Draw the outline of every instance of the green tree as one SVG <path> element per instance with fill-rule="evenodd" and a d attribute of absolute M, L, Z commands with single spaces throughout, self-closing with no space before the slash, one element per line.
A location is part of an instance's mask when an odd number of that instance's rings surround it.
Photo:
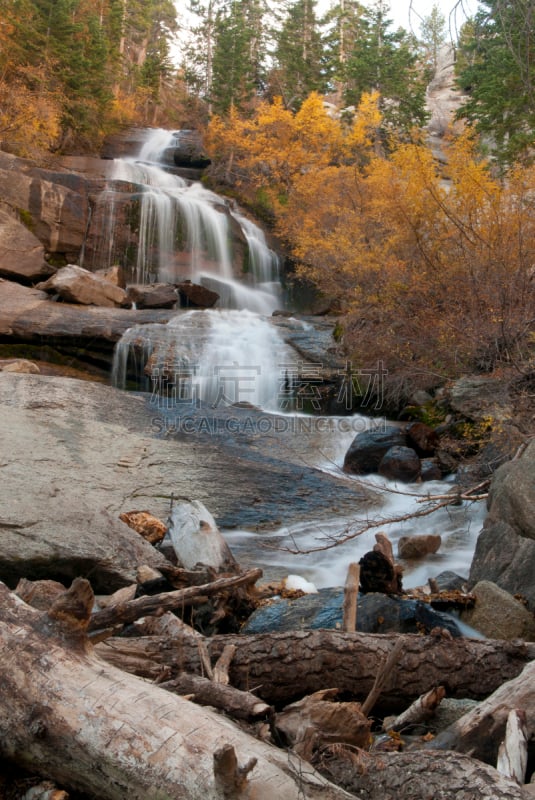
<path fill-rule="evenodd" d="M 364 92 L 378 91 L 381 96 L 381 109 L 386 127 L 399 131 L 409 131 L 415 126 L 420 126 L 426 121 L 425 102 L 425 80 L 418 63 L 417 41 L 400 27 L 396 32 L 391 29 L 392 23 L 387 14 L 388 10 L 387 3 L 382 0 L 377 0 L 374 6 L 363 14 L 363 33 L 355 42 L 348 59 L 347 72 L 349 82 L 346 97 L 347 104 L 356 106 Z"/>
<path fill-rule="evenodd" d="M 188 33 L 187 42 L 183 50 L 183 68 L 185 79 L 190 91 L 208 102 L 211 91 L 213 75 L 213 60 L 216 32 L 216 21 L 218 14 L 222 7 L 223 0 L 190 0 L 189 9 L 194 16 L 195 22 L 191 27 Z"/>
<path fill-rule="evenodd" d="M 357 0 L 339 0 L 327 13 L 322 21 L 326 31 L 323 37 L 323 44 L 326 62 L 326 74 L 330 86 L 342 99 L 347 92 L 349 86 L 348 65 L 354 42 L 363 36 L 365 31 L 365 24 L 363 19 L 365 12 L 365 7 Z"/>
<path fill-rule="evenodd" d="M 508 164 L 518 158 L 533 158 L 533 131 L 535 127 L 535 71 L 533 64 L 535 53 L 535 41 L 534 8 L 532 0 L 482 0 L 470 30 L 460 43 L 460 67 L 458 73 L 458 84 L 469 93 L 469 98 L 460 110 L 458 116 L 469 121 L 484 138 L 499 161 Z"/>
<path fill-rule="evenodd" d="M 277 37 L 275 51 L 275 69 L 271 72 L 270 89 L 272 96 L 281 96 L 287 108 L 298 109 L 306 97 L 313 91 L 324 92 L 327 86 L 322 42 L 319 25 L 315 9 L 315 0 L 294 0 L 287 9 L 281 30 Z"/>
<path fill-rule="evenodd" d="M 420 39 L 423 50 L 427 81 L 432 80 L 437 71 L 440 51 L 447 41 L 446 26 L 446 18 L 441 12 L 437 4 L 434 4 L 432 8 L 429 16 L 423 18 L 420 28 Z"/>
<path fill-rule="evenodd" d="M 232 108 L 245 109 L 262 86 L 264 49 L 263 6 L 259 0 L 230 0 L 217 14 L 215 28 L 212 74 L 212 83 L 209 95 L 213 109 L 217 113 L 226 113 Z"/>

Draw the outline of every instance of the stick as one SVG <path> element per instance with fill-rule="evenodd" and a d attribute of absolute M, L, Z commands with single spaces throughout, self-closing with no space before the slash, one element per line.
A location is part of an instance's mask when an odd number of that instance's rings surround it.
<path fill-rule="evenodd" d="M 178 608 L 184 605 L 189 605 L 201 596 L 211 596 L 227 590 L 254 583 L 263 575 L 262 569 L 254 569 L 240 575 L 217 580 L 211 583 L 198 586 L 189 587 L 171 592 L 150 596 L 141 597 L 108 609 L 97 612 L 92 615 L 89 624 L 89 630 L 96 630 L 120 623 L 130 623 L 143 616 Z"/>
<path fill-rule="evenodd" d="M 237 689 L 231 686 L 213 682 L 211 679 L 185 673 L 181 673 L 175 678 L 160 684 L 160 687 L 182 696 L 191 695 L 194 702 L 200 705 L 208 705 L 223 711 L 233 718 L 254 721 L 267 718 L 271 712 L 272 707 L 251 693 Z"/>
<path fill-rule="evenodd" d="M 357 621 L 357 610 L 358 592 L 360 576 L 360 567 L 358 563 L 351 563 L 348 568 L 344 591 L 343 616 L 343 630 L 347 632 L 355 632 Z"/>
<path fill-rule="evenodd" d="M 387 680 L 403 648 L 403 640 L 398 638 L 392 650 L 386 659 L 383 666 L 379 670 L 377 674 L 373 685 L 361 708 L 363 714 L 367 717 L 376 703 Z"/>

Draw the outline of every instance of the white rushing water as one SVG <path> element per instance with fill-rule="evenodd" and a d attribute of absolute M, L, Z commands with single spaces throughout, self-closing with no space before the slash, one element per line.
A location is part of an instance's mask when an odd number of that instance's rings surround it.
<path fill-rule="evenodd" d="M 272 413 L 288 412 L 288 379 L 299 357 L 285 342 L 268 317 L 282 302 L 278 258 L 268 245 L 260 227 L 203 186 L 164 171 L 159 163 L 161 153 L 173 143 L 173 135 L 166 131 L 154 131 L 136 159 L 117 160 L 114 180 L 136 185 L 140 200 L 139 229 L 134 278 L 141 283 L 155 281 L 175 282 L 186 277 L 219 293 L 218 308 L 207 311 L 185 311 L 166 323 L 131 327 L 116 348 L 113 377 L 116 386 L 126 386 L 127 375 L 136 370 L 162 410 L 198 402 L 211 409 L 245 402 Z M 370 518 L 383 518 L 385 523 L 333 549 L 292 555 L 289 549 L 314 550 L 331 540 L 366 525 L 366 518 L 360 515 L 343 516 L 333 511 L 332 517 L 292 524 L 267 533 L 240 530 L 224 532 L 239 562 L 264 567 L 276 575 L 299 573 L 319 587 L 341 585 L 345 579 L 348 563 L 356 561 L 374 546 L 377 529 L 387 533 L 395 546 L 401 535 L 438 532 L 442 538 L 441 550 L 423 563 L 406 565 L 404 584 L 405 588 L 421 584 L 447 568 L 466 576 L 485 511 L 482 504 L 445 508 L 432 515 L 397 523 L 387 521 L 421 509 L 422 493 L 443 494 L 453 487 L 446 481 L 400 486 L 375 476 L 358 479 L 342 472 L 343 457 L 356 433 L 374 424 L 369 418 L 330 418 L 323 434 L 318 431 L 308 438 L 300 437 L 298 459 L 306 469 L 318 469 L 349 483 L 359 481 L 382 492 L 381 508 L 369 508 Z M 234 277 L 230 229 L 237 224 L 248 249 L 247 281 Z M 112 258 L 116 188 L 109 189 L 102 198 L 109 211 L 109 254 Z"/>
<path fill-rule="evenodd" d="M 366 553 L 374 548 L 376 532 L 387 533 L 396 555 L 398 541 L 403 535 L 440 534 L 442 542 L 439 552 L 418 561 L 402 563 L 404 589 L 420 586 L 443 571 L 450 570 L 467 578 L 476 541 L 486 515 L 485 502 L 476 502 L 442 508 L 429 515 L 398 522 L 388 521 L 423 510 L 425 496 L 442 495 L 453 490 L 454 483 L 447 480 L 408 484 L 391 481 L 378 475 L 354 476 L 343 472 L 344 457 L 353 439 L 359 432 L 381 426 L 385 421 L 355 415 L 351 417 L 333 417 L 323 420 L 324 426 L 312 426 L 314 433 L 307 448 L 300 437 L 299 458 L 305 468 L 318 469 L 347 483 L 378 491 L 381 504 L 347 515 L 338 514 L 282 525 L 271 531 L 255 532 L 237 529 L 224 533 L 238 561 L 250 566 L 262 566 L 267 576 L 280 577 L 289 574 L 299 574 L 319 588 L 344 585 L 348 564 L 359 560 Z M 357 531 L 376 520 L 381 524 L 331 549 L 320 549 Z M 296 548 L 303 552 L 292 553 Z"/>

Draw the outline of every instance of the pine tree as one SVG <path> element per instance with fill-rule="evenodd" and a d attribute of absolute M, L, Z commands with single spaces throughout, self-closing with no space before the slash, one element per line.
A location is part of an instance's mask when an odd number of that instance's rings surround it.
<path fill-rule="evenodd" d="M 341 100 L 346 94 L 349 87 L 348 65 L 354 42 L 364 35 L 365 25 L 363 18 L 366 8 L 357 0 L 339 0 L 327 13 L 322 21 L 326 29 L 323 39 L 326 63 L 326 74 L 329 82 L 330 88 L 338 94 Z"/>
<path fill-rule="evenodd" d="M 441 12 L 437 4 L 434 4 L 430 14 L 422 20 L 420 28 L 420 39 L 424 54 L 424 61 L 426 68 L 426 78 L 428 82 L 432 80 L 437 71 L 440 51 L 447 41 L 446 34 L 446 18 Z"/>
<path fill-rule="evenodd" d="M 321 36 L 315 10 L 315 0 L 295 0 L 289 5 L 282 28 L 277 37 L 275 56 L 276 66 L 271 75 L 271 95 L 281 96 L 286 106 L 296 110 L 312 91 L 324 92 L 327 87 L 327 81 Z"/>
<path fill-rule="evenodd" d="M 392 21 L 387 16 L 388 9 L 385 0 L 377 0 L 374 6 L 363 14 L 363 34 L 356 39 L 348 60 L 347 71 L 349 81 L 346 96 L 347 105 L 357 105 L 364 92 L 378 91 L 381 96 L 381 108 L 386 126 L 398 131 L 409 131 L 412 127 L 422 125 L 426 120 L 425 103 L 425 79 L 418 64 L 417 41 L 401 28 L 396 31 L 391 30 Z"/>
<path fill-rule="evenodd" d="M 471 95 L 459 112 L 459 116 L 468 120 L 484 138 L 499 161 L 509 163 L 518 158 L 533 158 L 533 131 L 535 127 L 535 71 L 533 64 L 535 53 L 535 8 L 532 0 L 482 0 L 480 9 L 473 20 L 473 24 L 460 43 L 458 84 Z"/>
<path fill-rule="evenodd" d="M 190 28 L 188 41 L 183 50 L 183 69 L 186 81 L 190 91 L 208 102 L 209 111 L 211 111 L 211 106 L 209 98 L 211 92 L 213 76 L 213 60 L 216 32 L 216 19 L 222 7 L 224 0 L 190 0 L 189 7 L 190 12 L 195 15 L 197 22 Z"/>
<path fill-rule="evenodd" d="M 261 87 L 263 75 L 263 8 L 259 0 L 230 0 L 225 7 L 220 10 L 216 18 L 213 57 L 212 82 L 209 96 L 214 111 L 219 114 L 228 112 L 232 107 L 241 110 L 245 110 Z"/>

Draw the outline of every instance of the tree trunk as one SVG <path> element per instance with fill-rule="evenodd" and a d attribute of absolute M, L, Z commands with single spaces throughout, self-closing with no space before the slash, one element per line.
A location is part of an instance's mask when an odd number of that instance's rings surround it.
<path fill-rule="evenodd" d="M 362 800 L 498 800 L 521 800 L 523 796 L 520 787 L 511 780 L 499 774 L 494 768 L 463 755 L 451 753 L 433 753 L 421 751 L 367 754 L 361 751 L 357 756 L 342 758 L 336 754 L 331 759 L 327 750 L 321 768 L 323 773 Z"/>
<path fill-rule="evenodd" d="M 308 630 L 269 634 L 215 636 L 205 639 L 211 662 L 215 663 L 225 645 L 234 643 L 237 647 L 229 672 L 231 685 L 246 691 L 252 690 L 268 704 L 288 703 L 329 686 L 350 692 L 356 699 L 365 699 L 371 689 L 377 674 L 398 640 L 402 642 L 401 651 L 379 700 L 380 707 L 387 706 L 388 713 L 405 709 L 409 703 L 438 685 L 445 686 L 446 696 L 482 699 L 492 693 L 504 682 L 519 675 L 526 663 L 535 657 L 535 644 L 461 638 L 450 640 L 439 637 L 414 635 L 345 633 L 332 630 Z M 114 638 L 96 646 L 98 653 L 108 661 L 144 677 L 155 679 L 163 666 L 169 667 L 172 677 L 181 671 L 202 674 L 197 638 L 185 634 L 174 637 L 149 636 L 137 638 Z"/>
<path fill-rule="evenodd" d="M 454 750 L 472 755 L 488 763 L 496 764 L 499 746 L 505 736 L 508 715 L 511 710 L 520 709 L 525 713 L 526 734 L 529 739 L 535 737 L 535 661 L 525 666 L 520 675 L 502 685 L 479 706 L 463 716 L 430 743 L 430 748 Z"/>
<path fill-rule="evenodd" d="M 33 610 L 0 583 L 0 655 L 3 675 L 0 684 L 0 744 L 4 756 L 65 786 L 109 800 L 222 800 L 230 797 L 260 800 L 296 800 L 303 798 L 332 800 L 350 797 L 318 775 L 308 764 L 246 734 L 230 721 L 103 662 L 95 654 L 85 635 L 94 597 L 87 581 L 77 578 L 70 590 L 57 600 L 47 613 Z"/>

